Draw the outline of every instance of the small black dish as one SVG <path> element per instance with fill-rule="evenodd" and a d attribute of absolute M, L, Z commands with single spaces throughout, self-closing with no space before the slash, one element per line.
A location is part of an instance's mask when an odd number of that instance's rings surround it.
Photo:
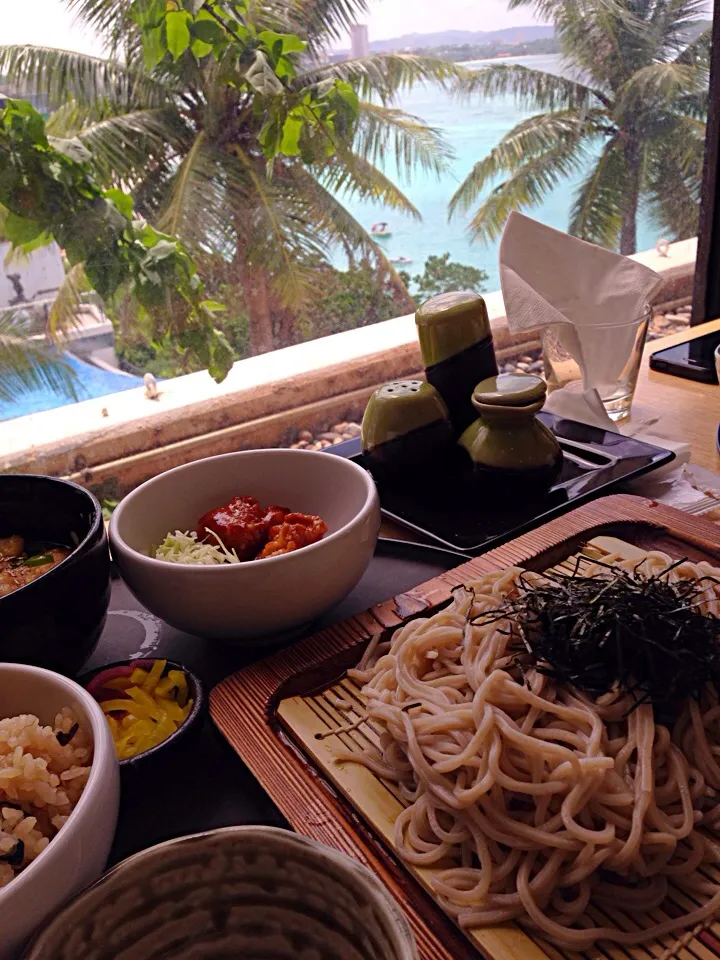
<path fill-rule="evenodd" d="M 22 535 L 26 540 L 75 547 L 70 555 L 38 579 L 0 598 L 0 660 L 41 666 L 72 677 L 93 651 L 104 627 L 110 596 L 110 558 L 100 503 L 90 492 L 72 482 L 45 476 L 1 474 L 0 479 L 0 536 Z"/>
<path fill-rule="evenodd" d="M 187 679 L 189 696 L 193 701 L 193 705 L 188 716 L 176 731 L 159 744 L 133 757 L 118 761 L 122 778 L 141 772 L 143 774 L 152 768 L 154 772 L 177 761 L 194 737 L 201 732 L 207 708 L 207 697 L 204 685 L 199 677 L 182 664 L 168 659 L 162 675 L 166 676 L 170 670 L 182 671 Z M 87 672 L 77 678 L 77 682 L 97 699 L 96 690 L 90 690 L 90 685 L 102 675 L 104 681 L 123 675 L 120 668 L 135 667 L 149 670 L 155 660 L 164 658 L 140 658 L 117 661 Z M 115 691 L 114 696 L 120 695 Z"/>

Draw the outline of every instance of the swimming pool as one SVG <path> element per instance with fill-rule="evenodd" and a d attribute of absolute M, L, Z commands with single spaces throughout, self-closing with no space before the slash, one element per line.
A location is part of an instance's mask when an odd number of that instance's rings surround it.
<path fill-rule="evenodd" d="M 78 400 L 74 401 L 48 388 L 37 389 L 23 395 L 8 403 L 0 401 L 0 420 L 6 420 L 63 406 L 84 400 L 91 399 L 143 386 L 143 382 L 141 378 L 103 370 L 70 354 L 66 354 L 66 359 L 77 375 L 75 384 Z"/>

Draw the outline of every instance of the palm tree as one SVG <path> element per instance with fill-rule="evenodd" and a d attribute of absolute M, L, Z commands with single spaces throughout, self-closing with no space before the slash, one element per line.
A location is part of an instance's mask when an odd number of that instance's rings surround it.
<path fill-rule="evenodd" d="M 629 255 L 636 251 L 638 210 L 647 209 L 659 227 L 676 240 L 694 235 L 697 226 L 707 114 L 711 31 L 701 19 L 704 0 L 510 0 L 510 8 L 531 4 L 544 19 L 553 21 L 565 55 L 565 78 L 520 65 L 498 64 L 479 71 L 465 84 L 466 93 L 490 96 L 513 94 L 521 104 L 540 112 L 516 125 L 485 158 L 476 164 L 451 200 L 450 215 L 467 211 L 489 189 L 468 227 L 476 238 L 491 239 L 499 236 L 510 210 L 536 206 L 566 177 L 584 175 L 575 197 L 568 230 L 571 234 Z"/>
<path fill-rule="evenodd" d="M 296 310 L 313 295 L 314 268 L 337 246 L 372 261 L 402 289 L 402 282 L 364 227 L 344 207 L 337 194 L 355 195 L 420 218 L 419 211 L 377 165 L 386 153 L 393 152 L 400 172 L 409 176 L 416 168 L 440 174 L 446 169 L 451 152 L 438 132 L 397 108 L 398 93 L 420 80 L 447 85 L 463 72 L 445 61 L 407 56 L 378 56 L 332 64 L 319 63 L 321 51 L 365 10 L 365 0 L 257 0 L 250 8 L 259 28 L 300 33 L 309 43 L 303 72 L 292 81 L 299 89 L 337 78 L 351 83 L 360 96 L 359 116 L 352 138 L 338 138 L 332 156 L 278 156 L 269 164 L 260 146 L 267 117 L 257 115 L 251 96 L 228 83 L 227 66 L 208 57 L 195 64 L 190 57 L 178 60 L 174 69 L 144 68 L 140 31 L 129 15 L 132 0 L 64 0 L 83 22 L 97 30 L 107 43 L 107 58 L 95 58 L 61 50 L 33 47 L 0 47 L 0 71 L 12 82 L 46 94 L 59 107 L 48 123 L 49 132 L 64 138 L 77 137 L 93 154 L 95 173 L 105 185 L 122 185 L 133 193 L 137 211 L 204 259 L 211 250 L 233 263 L 236 283 L 241 285 L 250 320 L 252 353 L 273 349 L 273 314 Z"/>

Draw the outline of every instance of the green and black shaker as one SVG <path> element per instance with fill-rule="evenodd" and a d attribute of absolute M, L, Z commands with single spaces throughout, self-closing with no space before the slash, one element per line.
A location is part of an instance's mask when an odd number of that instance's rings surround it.
<path fill-rule="evenodd" d="M 455 449 L 454 435 L 445 404 L 436 390 L 428 383 L 418 380 L 390 382 L 377 389 L 369 399 L 362 422 L 362 444 L 365 461 L 373 473 L 384 476 L 401 475 L 409 469 L 421 468 L 417 479 L 434 471 Z"/>
<path fill-rule="evenodd" d="M 437 390 L 447 405 L 455 433 L 458 437 L 475 419 L 477 415 L 472 403 L 473 390 L 479 382 L 498 373 L 489 318 L 485 302 L 481 296 L 471 291 L 462 291 L 441 294 L 426 301 L 418 309 L 415 316 L 422 357 L 427 379 Z"/>

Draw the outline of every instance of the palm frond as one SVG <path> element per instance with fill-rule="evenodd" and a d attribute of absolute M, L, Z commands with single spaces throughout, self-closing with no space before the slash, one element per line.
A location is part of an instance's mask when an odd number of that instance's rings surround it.
<path fill-rule="evenodd" d="M 689 33 L 702 22 L 707 13 L 707 7 L 704 0 L 656 0 L 653 21 L 658 30 L 658 44 L 664 57 L 676 56 L 687 47 Z"/>
<path fill-rule="evenodd" d="M 340 144 L 333 157 L 329 160 L 319 177 L 326 188 L 342 195 L 344 199 L 356 198 L 375 203 L 410 216 L 417 220 L 422 219 L 419 211 L 391 179 L 366 159 L 344 146 Z"/>
<path fill-rule="evenodd" d="M 704 125 L 689 118 L 672 116 L 664 129 L 647 147 L 646 176 L 645 192 L 648 206 L 656 223 L 670 239 L 685 239 L 696 234 L 700 205 L 705 149 Z"/>
<path fill-rule="evenodd" d="M 353 24 L 360 22 L 367 13 L 368 7 L 366 0 L 265 0 L 263 6 L 276 13 L 278 19 L 289 31 L 297 33 L 308 41 L 310 52 L 317 53 L 323 51 L 331 41 L 339 41 Z"/>
<path fill-rule="evenodd" d="M 689 64 L 699 66 L 709 70 L 711 53 L 713 28 L 710 26 L 698 35 L 695 40 L 685 46 L 676 58 L 676 62 L 682 64 Z"/>
<path fill-rule="evenodd" d="M 344 249 L 351 262 L 357 258 L 372 262 L 377 272 L 377 281 L 381 283 L 388 281 L 401 299 L 398 305 L 398 310 L 414 311 L 415 304 L 403 280 L 383 249 L 362 225 L 331 192 L 326 189 L 306 168 L 298 165 L 293 168 L 293 177 L 298 189 L 308 204 L 308 213 L 327 237 L 329 244 Z"/>
<path fill-rule="evenodd" d="M 63 0 L 65 6 L 75 14 L 78 22 L 88 27 L 102 38 L 107 56 L 111 59 L 121 61 L 134 68 L 142 69 L 143 62 L 142 39 L 141 31 L 131 16 L 132 0 Z"/>
<path fill-rule="evenodd" d="M 143 216 L 147 216 L 163 230 L 174 233 L 195 254 L 211 249 L 221 251 L 232 250 L 235 236 L 233 216 L 249 204 L 247 180 L 238 175 L 241 169 L 231 156 L 219 150 L 202 132 L 193 136 L 188 130 L 185 141 L 177 143 L 167 156 L 148 156 L 144 170 L 134 169 L 131 179 L 136 211 Z"/>
<path fill-rule="evenodd" d="M 610 105 L 603 91 L 579 82 L 518 64 L 503 64 L 494 65 L 467 73 L 460 87 L 461 93 L 466 96 L 479 94 L 488 98 L 512 94 L 521 107 L 547 111 L 597 108 Z"/>
<path fill-rule="evenodd" d="M 337 63 L 324 64 L 301 73 L 294 82 L 301 87 L 328 79 L 339 79 L 351 83 L 358 91 L 361 99 L 368 99 L 374 95 L 380 98 L 383 103 L 392 103 L 398 94 L 420 83 L 428 83 L 447 88 L 454 86 L 468 74 L 465 68 L 442 59 L 404 54 L 377 54 L 364 58 L 351 59 Z"/>
<path fill-rule="evenodd" d="M 138 110 L 107 116 L 91 122 L 86 122 L 87 112 L 72 102 L 50 116 L 47 126 L 48 133 L 54 136 L 77 139 L 92 153 L 92 164 L 99 180 L 108 185 L 125 184 L 133 188 L 144 178 L 150 165 L 159 161 L 171 145 L 177 148 L 187 132 L 181 126 L 177 111 L 172 107 Z"/>
<path fill-rule="evenodd" d="M 403 283 L 383 249 L 366 229 L 328 189 L 308 170 L 304 166 L 296 165 L 292 168 L 292 177 L 307 205 L 308 214 L 326 236 L 331 245 L 342 247 L 354 255 L 371 260 L 390 278 L 399 289 Z"/>
<path fill-rule="evenodd" d="M 607 143 L 600 157 L 578 190 L 572 210 L 568 232 L 582 239 L 610 249 L 618 249 L 623 216 L 623 209 L 626 199 L 624 191 L 625 177 L 625 162 L 620 138 L 616 136 Z"/>
<path fill-rule="evenodd" d="M 87 296 L 93 289 L 86 275 L 82 262 L 72 266 L 68 271 L 50 309 L 46 334 L 55 343 L 67 337 L 71 330 L 78 327 L 81 321 L 82 308 L 89 301 Z"/>
<path fill-rule="evenodd" d="M 642 68 L 635 72 L 618 91 L 614 115 L 621 125 L 625 119 L 635 120 L 639 113 L 651 113 L 668 106 L 680 95 L 688 96 L 703 91 L 707 86 L 700 71 L 693 65 L 670 62 L 658 62 Z"/>
<path fill-rule="evenodd" d="M 0 312 L 0 402 L 11 402 L 19 396 L 30 394 L 41 389 L 48 389 L 57 394 L 72 399 L 78 399 L 75 385 L 76 379 L 74 371 L 49 343 L 42 338 L 32 337 L 31 326 L 28 318 L 10 311 Z"/>
<path fill-rule="evenodd" d="M 474 240 L 495 241 L 501 234 L 510 211 L 534 207 L 542 203 L 561 180 L 577 173 L 584 168 L 587 158 L 578 142 L 570 142 L 556 147 L 530 159 L 507 180 L 496 187 L 482 204 L 471 220 L 468 229 Z"/>
<path fill-rule="evenodd" d="M 201 158 L 206 136 L 204 131 L 200 131 L 182 161 L 175 176 L 169 203 L 160 221 L 160 229 L 174 236 L 178 235 L 188 208 L 188 196 L 195 185 L 198 174 L 196 170 L 196 162 Z"/>
<path fill-rule="evenodd" d="M 391 153 L 394 157 L 396 167 L 402 177 L 409 179 L 414 171 L 418 169 L 437 175 L 447 172 L 454 154 L 450 146 L 438 130 L 425 124 L 421 119 L 397 109 L 365 101 L 360 103 L 358 122 L 352 151 L 376 165 Z"/>
<path fill-rule="evenodd" d="M 584 140 L 588 141 L 612 129 L 611 122 L 605 110 L 594 110 L 584 115 L 576 111 L 559 111 L 555 113 L 540 114 L 523 121 L 506 134 L 495 148 L 473 167 L 450 201 L 449 216 L 467 212 L 476 201 L 478 196 L 501 175 L 518 171 L 530 159 Z"/>
<path fill-rule="evenodd" d="M 235 219 L 238 241 L 245 263 L 261 263 L 264 271 L 270 277 L 272 288 L 286 306 L 303 304 L 312 291 L 312 274 L 307 262 L 325 258 L 325 249 L 316 231 L 306 220 L 303 205 L 292 193 L 292 185 L 281 175 L 271 182 L 261 174 L 252 158 L 235 144 L 234 152 L 252 190 L 250 201 L 245 209 L 231 209 L 226 212 Z"/>
<path fill-rule="evenodd" d="M 33 93 L 47 95 L 52 107 L 58 107 L 70 100 L 92 106 L 103 101 L 119 106 L 136 107 L 156 107 L 166 105 L 170 94 L 168 87 L 138 70 L 133 70 L 121 62 L 59 49 L 28 45 L 20 46 L 0 46 L 0 73 L 11 84 Z"/>

